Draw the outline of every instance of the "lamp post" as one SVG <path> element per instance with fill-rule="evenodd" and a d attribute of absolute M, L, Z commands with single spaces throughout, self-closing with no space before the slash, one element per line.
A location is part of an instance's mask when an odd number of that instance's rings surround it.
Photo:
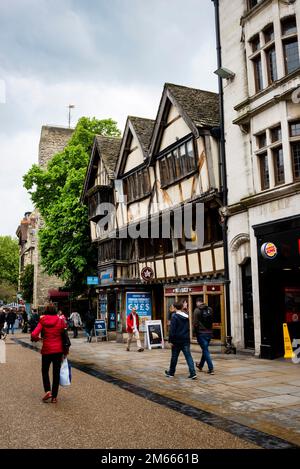
<path fill-rule="evenodd" d="M 70 129 L 71 121 L 71 109 L 75 108 L 75 105 L 73 104 L 69 104 L 68 107 L 69 111 L 68 116 L 68 126 Z"/>

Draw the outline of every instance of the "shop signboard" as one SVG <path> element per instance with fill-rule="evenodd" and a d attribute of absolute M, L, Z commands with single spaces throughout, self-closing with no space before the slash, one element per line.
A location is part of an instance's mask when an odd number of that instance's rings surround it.
<path fill-rule="evenodd" d="M 133 307 L 136 308 L 137 313 L 139 317 L 140 323 L 140 328 L 139 328 L 141 332 L 146 332 L 145 322 L 151 320 L 152 316 L 152 292 L 126 292 L 126 313 L 127 317 L 130 314 Z"/>
<path fill-rule="evenodd" d="M 87 285 L 98 285 L 99 282 L 98 277 L 99 276 L 88 276 L 87 279 Z"/>
<path fill-rule="evenodd" d="M 94 329 L 96 340 L 99 338 L 107 337 L 106 322 L 106 321 L 101 319 L 97 319 L 95 320 Z"/>
<path fill-rule="evenodd" d="M 114 279 L 114 272 L 113 268 L 109 268 L 101 272 L 100 273 L 100 284 L 103 285 L 108 285 L 112 283 Z"/>
<path fill-rule="evenodd" d="M 156 348 L 164 348 L 164 342 L 163 335 L 162 324 L 161 320 L 154 320 L 150 321 L 146 321 L 145 325 L 146 329 L 147 345 L 149 349 Z"/>

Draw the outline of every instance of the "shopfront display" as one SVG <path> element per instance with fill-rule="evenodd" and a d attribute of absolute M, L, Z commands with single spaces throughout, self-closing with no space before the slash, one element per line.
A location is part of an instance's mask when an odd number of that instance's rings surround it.
<path fill-rule="evenodd" d="M 139 316 L 140 324 L 140 331 L 145 333 L 146 329 L 145 322 L 152 319 L 152 292 L 126 292 L 126 313 L 127 317 L 130 314 L 133 307 L 135 308 Z"/>

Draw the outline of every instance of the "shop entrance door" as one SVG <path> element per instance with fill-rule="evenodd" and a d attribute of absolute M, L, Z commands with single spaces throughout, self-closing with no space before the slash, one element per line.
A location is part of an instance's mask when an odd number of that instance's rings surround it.
<path fill-rule="evenodd" d="M 253 303 L 252 278 L 251 259 L 248 259 L 245 264 L 242 265 L 242 276 L 243 312 L 244 334 L 244 342 L 245 348 L 254 349 L 255 345 L 254 336 L 254 324 Z"/>

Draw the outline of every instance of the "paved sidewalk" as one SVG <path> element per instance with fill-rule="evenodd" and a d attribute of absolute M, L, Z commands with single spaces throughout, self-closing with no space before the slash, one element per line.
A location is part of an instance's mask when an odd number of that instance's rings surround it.
<path fill-rule="evenodd" d="M 262 360 L 252 357 L 236 355 L 213 355 L 216 373 L 214 377 L 199 371 L 197 381 L 187 380 L 187 368 L 183 357 L 180 358 L 175 379 L 169 379 L 164 376 L 164 370 L 169 368 L 170 350 L 146 350 L 142 353 L 137 353 L 134 343 L 130 352 L 126 352 L 126 346 L 115 342 L 102 342 L 87 344 L 83 338 L 72 340 L 70 359 L 79 364 L 91 367 L 102 371 L 112 376 L 167 397 L 226 418 L 231 420 L 281 438 L 295 444 L 300 445 L 300 365 L 295 365 L 290 361 L 278 360 L 274 361 Z M 195 360 L 199 360 L 200 354 L 193 353 Z M 29 342 L 29 338 L 24 339 Z"/>

